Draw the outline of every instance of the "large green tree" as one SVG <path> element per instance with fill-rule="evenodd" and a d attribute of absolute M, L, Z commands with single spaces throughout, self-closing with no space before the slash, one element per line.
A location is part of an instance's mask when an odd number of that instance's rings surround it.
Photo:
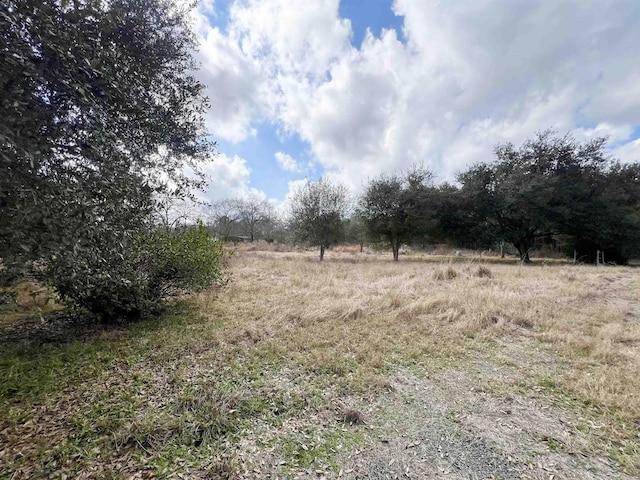
<path fill-rule="evenodd" d="M 640 163 L 623 165 L 612 160 L 603 171 L 591 172 L 580 185 L 581 199 L 575 202 L 577 208 L 564 218 L 563 231 L 572 236 L 573 242 L 569 245 L 584 259 L 594 260 L 598 249 L 605 254 L 605 260 L 618 263 L 626 263 L 629 258 L 640 256 Z"/>
<path fill-rule="evenodd" d="M 124 295 L 133 279 L 128 264 L 140 261 L 140 236 L 147 230 L 157 194 L 168 189 L 181 196 L 200 181 L 198 176 L 185 176 L 186 167 L 194 168 L 212 146 L 203 141 L 203 114 L 207 106 L 201 85 L 192 74 L 196 66 L 192 57 L 195 44 L 189 25 L 188 9 L 168 0 L 5 0 L 0 11 L 0 174 L 0 254 L 6 270 L 36 262 L 37 270 L 69 296 L 77 296 L 78 285 L 60 281 L 62 277 L 99 279 L 105 289 L 114 288 Z"/>
<path fill-rule="evenodd" d="M 391 247 L 394 261 L 398 261 L 400 246 L 422 235 L 426 230 L 432 213 L 429 207 L 429 199 L 432 192 L 431 184 L 433 176 L 429 171 L 419 166 L 415 166 L 403 174 L 382 175 L 369 181 L 360 200 L 359 211 L 372 237 L 383 238 Z"/>
<path fill-rule="evenodd" d="M 570 135 L 560 136 L 548 129 L 517 147 L 509 143 L 497 146 L 495 150 L 496 159 L 493 163 L 474 165 L 457 177 L 460 184 L 457 225 L 467 225 L 467 233 L 482 229 L 487 237 L 512 243 L 518 251 L 522 260 L 528 263 L 536 238 L 561 234 L 571 236 L 584 255 L 590 258 L 598 249 L 611 251 L 611 260 L 626 261 L 625 253 L 635 242 L 638 231 L 638 166 L 620 166 L 606 151 L 606 138 L 597 138 L 580 142 Z"/>
<path fill-rule="evenodd" d="M 473 249 L 487 249 L 491 248 L 500 241 L 496 229 L 488 228 L 485 222 L 478 220 L 478 203 L 472 202 L 470 197 L 457 186 L 447 183 L 443 183 L 432 190 L 431 205 L 433 212 L 429 235 L 432 240 L 444 242 L 451 242 L 461 247 Z"/>

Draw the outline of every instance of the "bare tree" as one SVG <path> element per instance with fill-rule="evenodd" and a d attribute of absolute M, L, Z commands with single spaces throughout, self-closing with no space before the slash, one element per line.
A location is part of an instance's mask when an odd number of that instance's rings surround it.
<path fill-rule="evenodd" d="M 255 239 L 261 226 L 267 223 L 272 215 L 272 206 L 266 201 L 262 200 L 254 195 L 252 195 L 245 199 L 237 200 L 237 208 L 240 222 L 244 231 L 244 234 L 249 237 L 252 243 Z"/>
<path fill-rule="evenodd" d="M 271 206 L 271 210 L 269 218 L 260 226 L 260 231 L 263 238 L 270 242 L 287 243 L 293 240 L 290 230 L 290 226 L 288 217 L 278 212 Z"/>
<path fill-rule="evenodd" d="M 152 215 L 154 223 L 167 231 L 167 232 L 186 228 L 189 225 L 194 225 L 201 216 L 201 208 L 203 204 L 189 197 L 179 197 L 168 191 L 162 192 L 156 197 L 156 209 Z"/>
<path fill-rule="evenodd" d="M 238 201 L 234 199 L 224 199 L 212 203 L 209 210 L 208 223 L 216 234 L 224 241 L 228 241 L 232 235 L 240 220 L 240 215 L 238 205 Z"/>

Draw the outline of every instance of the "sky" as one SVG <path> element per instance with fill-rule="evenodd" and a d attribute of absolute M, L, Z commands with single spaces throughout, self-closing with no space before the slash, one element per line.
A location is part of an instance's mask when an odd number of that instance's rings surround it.
<path fill-rule="evenodd" d="M 281 205 L 305 179 L 315 180 L 324 174 L 358 192 L 368 180 L 382 173 L 399 172 L 419 162 L 434 172 L 437 181 L 455 181 L 455 175 L 473 163 L 492 161 L 494 146 L 508 141 L 517 145 L 550 127 L 562 134 L 570 132 L 579 140 L 608 135 L 611 154 L 624 162 L 640 161 L 640 1 L 636 0 L 290 0 L 202 0 L 192 19 L 200 47 L 195 56 L 202 65 L 196 76 L 205 86 L 211 105 L 206 120 L 207 129 L 217 143 L 217 154 L 205 168 L 212 181 L 205 194 L 209 200 L 257 196 Z"/>

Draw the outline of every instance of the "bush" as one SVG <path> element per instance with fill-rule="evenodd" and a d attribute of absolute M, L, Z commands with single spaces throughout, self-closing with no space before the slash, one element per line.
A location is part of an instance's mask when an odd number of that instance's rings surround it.
<path fill-rule="evenodd" d="M 197 226 L 180 233 L 156 231 L 149 238 L 148 246 L 151 261 L 147 266 L 147 279 L 150 292 L 154 298 L 162 298 L 182 290 L 197 291 L 210 286 L 221 277 L 222 260 L 224 255 L 222 242 L 215 241 L 200 222 Z"/>
<path fill-rule="evenodd" d="M 123 235 L 118 242 L 101 241 L 95 238 L 86 240 L 88 247 L 76 249 L 76 254 L 56 257 L 47 268 L 46 275 L 48 282 L 52 284 L 67 302 L 84 308 L 99 316 L 105 323 L 120 319 L 134 320 L 158 311 L 165 297 L 185 291 L 196 291 L 210 286 L 222 275 L 223 248 L 221 243 L 214 240 L 202 223 L 181 232 L 155 230 L 143 235 Z"/>

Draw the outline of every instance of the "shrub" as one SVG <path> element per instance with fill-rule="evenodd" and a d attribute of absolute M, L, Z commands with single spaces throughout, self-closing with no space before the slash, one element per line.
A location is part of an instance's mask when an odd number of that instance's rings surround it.
<path fill-rule="evenodd" d="M 184 291 L 194 291 L 211 286 L 213 282 L 221 278 L 223 254 L 222 244 L 214 240 L 202 223 L 178 233 L 164 230 L 154 230 L 142 235 L 123 235 L 121 241 L 114 243 L 107 240 L 101 244 L 99 239 L 91 239 L 87 243 L 91 247 L 76 249 L 76 255 L 57 256 L 46 269 L 47 280 L 56 288 L 66 302 L 88 309 L 107 323 L 118 319 L 134 320 L 157 311 L 166 297 Z"/>
<path fill-rule="evenodd" d="M 151 261 L 147 267 L 147 278 L 150 292 L 154 298 L 162 298 L 181 290 L 197 291 L 210 286 L 221 277 L 222 260 L 224 255 L 222 242 L 214 240 L 200 222 L 197 226 L 180 233 L 171 233 L 156 231 L 150 236 L 149 247 Z"/>

